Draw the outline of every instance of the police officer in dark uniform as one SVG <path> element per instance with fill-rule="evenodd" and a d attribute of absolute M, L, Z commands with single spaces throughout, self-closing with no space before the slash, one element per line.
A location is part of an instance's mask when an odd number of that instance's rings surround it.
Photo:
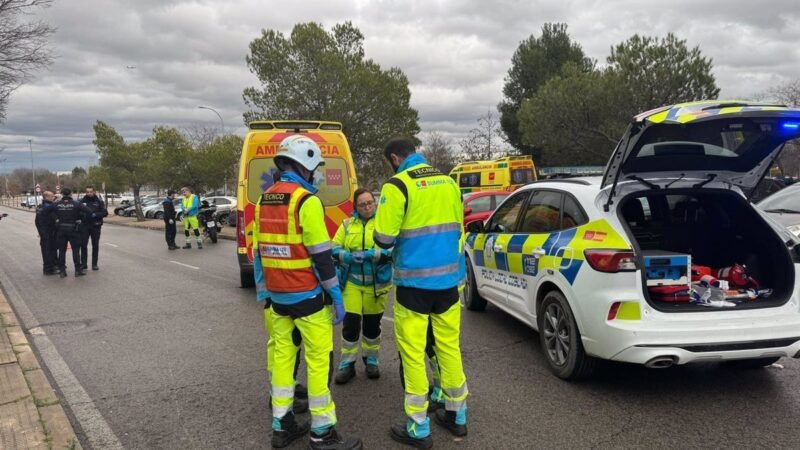
<path fill-rule="evenodd" d="M 61 191 L 62 198 L 48 208 L 52 213 L 55 219 L 56 225 L 56 241 L 59 252 L 58 264 L 61 278 L 66 277 L 66 255 L 67 243 L 71 246 L 72 254 L 76 277 L 85 275 L 81 265 L 82 226 L 84 219 L 89 218 L 94 214 L 87 206 L 82 203 L 75 200 L 71 197 L 71 190 L 66 188 Z"/>
<path fill-rule="evenodd" d="M 41 251 L 43 263 L 43 271 L 44 275 L 54 275 L 59 273 L 57 266 L 57 255 L 55 229 L 55 221 L 53 215 L 47 213 L 48 209 L 52 207 L 55 196 L 50 190 L 43 193 L 43 199 L 37 210 L 35 218 L 35 224 L 39 235 Z"/>
<path fill-rule="evenodd" d="M 176 233 L 176 225 L 175 221 L 176 217 L 176 212 L 174 204 L 175 191 L 170 189 L 167 193 L 167 197 L 162 201 L 163 207 L 163 219 L 165 223 L 165 237 L 169 250 L 175 250 L 179 248 L 175 243 Z"/>
<path fill-rule="evenodd" d="M 101 198 L 98 197 L 93 186 L 87 186 L 84 197 L 81 198 L 80 202 L 87 206 L 91 210 L 91 214 L 86 219 L 83 225 L 82 235 L 81 256 L 81 270 L 87 270 L 88 254 L 88 245 L 90 238 L 92 245 L 92 271 L 99 270 L 98 265 L 99 243 L 103 218 L 108 215 L 106 206 Z"/>

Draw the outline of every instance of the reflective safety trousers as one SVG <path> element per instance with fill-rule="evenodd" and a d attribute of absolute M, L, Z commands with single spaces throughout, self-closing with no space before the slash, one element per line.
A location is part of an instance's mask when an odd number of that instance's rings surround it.
<path fill-rule="evenodd" d="M 272 398 L 273 418 L 281 419 L 292 410 L 295 386 L 294 371 L 297 349 L 292 337 L 295 326 L 300 332 L 304 346 L 309 398 L 309 406 L 312 418 L 312 431 L 323 432 L 337 423 L 335 408 L 328 385 L 333 347 L 333 331 L 331 306 L 325 306 L 320 310 L 307 316 L 295 318 L 272 312 L 272 330 L 271 341 L 275 341 L 270 359 L 272 380 Z"/>
<path fill-rule="evenodd" d="M 377 295 L 372 286 L 362 286 L 348 282 L 343 293 L 344 304 L 346 313 L 358 316 L 358 325 L 364 316 L 378 316 L 372 318 L 379 325 L 381 316 L 385 310 L 388 295 L 388 291 Z M 359 333 L 359 338 L 354 341 L 349 341 L 344 337 L 345 328 L 348 324 L 347 318 L 343 330 L 340 364 L 347 364 L 356 362 L 359 350 L 359 340 L 363 359 L 368 359 L 374 363 L 378 362 L 381 340 L 379 327 L 377 336 L 367 338 L 368 334 L 363 334 L 367 324 Z"/>
<path fill-rule="evenodd" d="M 446 410 L 456 412 L 465 407 L 468 391 L 462 361 L 459 341 L 461 313 L 461 306 L 459 302 L 454 303 L 447 311 L 441 314 L 422 314 L 403 307 L 400 303 L 394 302 L 394 326 L 397 345 L 402 361 L 405 384 L 405 396 L 404 407 L 406 415 L 417 424 L 423 424 L 427 418 L 429 384 L 425 363 L 426 355 L 425 350 L 429 320 L 433 330 L 435 344 L 434 346 L 441 386 L 444 396 Z"/>

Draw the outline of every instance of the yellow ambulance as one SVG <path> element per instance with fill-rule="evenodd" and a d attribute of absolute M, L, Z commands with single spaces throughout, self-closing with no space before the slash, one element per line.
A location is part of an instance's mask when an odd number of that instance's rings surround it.
<path fill-rule="evenodd" d="M 508 156 L 492 161 L 479 161 L 459 163 L 449 174 L 458 184 L 462 194 L 484 191 L 505 191 L 510 192 L 537 180 L 534 163 L 530 156 Z"/>
<path fill-rule="evenodd" d="M 255 205 L 262 193 L 273 184 L 273 175 L 277 170 L 273 160 L 280 142 L 290 135 L 300 134 L 315 141 L 320 147 L 325 163 L 319 170 L 322 176 L 317 176 L 319 193 L 326 210 L 326 223 L 330 236 L 333 237 L 338 227 L 353 211 L 352 196 L 357 188 L 357 180 L 352 155 L 346 138 L 342 131 L 342 123 L 334 122 L 298 120 L 270 120 L 251 122 L 244 143 L 240 161 L 237 197 L 237 253 L 240 271 L 240 283 L 242 287 L 250 287 L 254 286 L 252 240 Z"/>

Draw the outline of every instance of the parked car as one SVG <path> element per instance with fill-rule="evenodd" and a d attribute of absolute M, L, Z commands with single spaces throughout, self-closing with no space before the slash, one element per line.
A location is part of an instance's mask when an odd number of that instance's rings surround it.
<path fill-rule="evenodd" d="M 800 239 L 800 184 L 793 184 L 771 195 L 760 202 L 756 205 L 777 222 L 787 227 L 789 231 Z"/>
<path fill-rule="evenodd" d="M 149 207 L 147 209 L 145 212 L 145 217 L 148 218 L 163 219 L 163 199 L 160 199 L 156 204 Z M 173 200 L 176 210 L 178 210 L 182 201 L 183 197 L 177 197 Z"/>
<path fill-rule="evenodd" d="M 705 361 L 718 361 L 744 368 L 767 367 L 783 357 L 800 357 L 800 308 L 800 240 L 768 218 L 744 196 L 764 175 L 787 141 L 800 138 L 800 109 L 714 101 L 687 103 L 653 110 L 636 116 L 612 155 L 602 178 L 546 180 L 524 186 L 503 201 L 486 222 L 470 222 L 465 247 L 467 282 L 464 293 L 467 309 L 481 311 L 490 303 L 538 331 L 544 361 L 553 374 L 566 380 L 590 376 L 598 359 L 640 364 L 652 369 Z M 730 286 L 715 290 L 692 282 L 697 266 L 712 270 Z"/>
<path fill-rule="evenodd" d="M 33 208 L 42 203 L 42 197 L 39 195 L 35 196 L 29 196 L 24 200 L 20 203 L 20 206 L 29 208 Z"/>
<path fill-rule="evenodd" d="M 484 191 L 472 193 L 463 201 L 464 207 L 464 225 L 477 220 L 485 221 L 502 201 L 509 195 L 509 192 L 503 191 Z"/>
<path fill-rule="evenodd" d="M 147 207 L 152 206 L 159 202 L 159 199 L 154 197 L 149 197 L 141 200 L 141 204 L 143 211 Z M 119 215 L 130 217 L 135 215 L 135 205 L 131 204 L 123 209 Z M 115 215 L 116 213 L 119 208 L 115 208 Z"/>

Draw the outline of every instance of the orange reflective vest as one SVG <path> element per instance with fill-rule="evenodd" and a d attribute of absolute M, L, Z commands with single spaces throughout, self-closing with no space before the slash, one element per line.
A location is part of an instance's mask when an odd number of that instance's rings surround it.
<path fill-rule="evenodd" d="M 319 283 L 313 269 L 310 255 L 303 242 L 301 226 L 299 219 L 299 207 L 302 203 L 303 199 L 313 194 L 297 184 L 279 181 L 262 194 L 259 204 L 258 224 L 257 241 L 267 289 L 271 292 L 282 293 L 294 293 L 312 291 L 318 287 Z"/>

